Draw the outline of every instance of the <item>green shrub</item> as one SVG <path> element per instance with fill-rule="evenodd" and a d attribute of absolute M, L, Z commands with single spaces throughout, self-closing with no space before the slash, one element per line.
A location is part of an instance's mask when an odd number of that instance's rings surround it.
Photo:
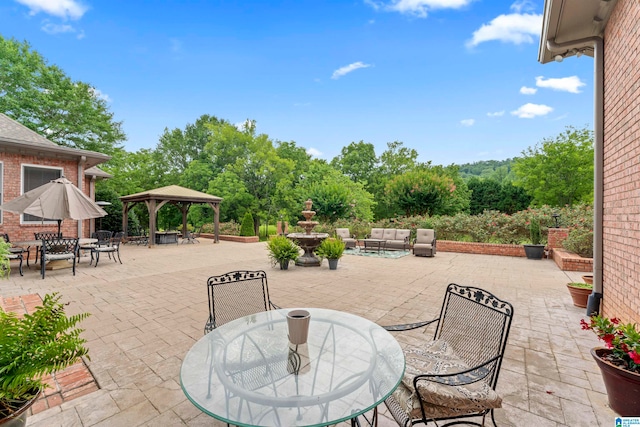
<path fill-rule="evenodd" d="M 583 228 L 575 228 L 570 231 L 567 238 L 562 243 L 564 248 L 585 258 L 593 258 L 593 231 Z"/>
<path fill-rule="evenodd" d="M 291 240 L 284 236 L 274 236 L 267 241 L 267 248 L 269 252 L 269 256 L 274 266 L 280 262 L 292 260 L 295 261 L 299 257 L 300 248 Z"/>
<path fill-rule="evenodd" d="M 255 236 L 254 222 L 252 214 L 250 212 L 246 212 L 243 218 L 240 229 L 240 236 Z"/>
<path fill-rule="evenodd" d="M 530 236 L 530 240 L 533 245 L 540 245 L 541 239 L 540 227 L 540 223 L 536 220 L 532 220 L 529 227 Z"/>
<path fill-rule="evenodd" d="M 321 258 L 334 259 L 338 259 L 342 256 L 345 249 L 345 243 L 341 239 L 335 238 L 327 238 L 321 242 L 320 246 L 315 251 L 316 255 Z"/>
<path fill-rule="evenodd" d="M 568 285 L 575 288 L 586 289 L 593 289 L 593 285 L 591 284 L 580 282 L 570 282 L 572 283 L 568 283 Z"/>

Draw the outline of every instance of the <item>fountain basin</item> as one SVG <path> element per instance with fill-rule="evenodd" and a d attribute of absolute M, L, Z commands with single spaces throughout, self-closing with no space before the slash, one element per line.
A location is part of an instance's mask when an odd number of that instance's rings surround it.
<path fill-rule="evenodd" d="M 294 241 L 304 250 L 304 254 L 296 260 L 295 265 L 304 267 L 321 266 L 321 260 L 315 255 L 314 251 L 321 243 L 325 239 L 330 235 L 327 233 L 290 233 L 286 237 Z"/>

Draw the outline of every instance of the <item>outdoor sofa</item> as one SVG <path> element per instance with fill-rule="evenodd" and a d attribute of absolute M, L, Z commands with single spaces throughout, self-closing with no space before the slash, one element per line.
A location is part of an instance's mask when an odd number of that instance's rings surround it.
<path fill-rule="evenodd" d="M 411 231 L 407 229 L 379 228 L 372 228 L 369 238 L 371 239 L 386 240 L 386 249 L 401 250 L 408 250 L 410 247 L 410 237 Z"/>

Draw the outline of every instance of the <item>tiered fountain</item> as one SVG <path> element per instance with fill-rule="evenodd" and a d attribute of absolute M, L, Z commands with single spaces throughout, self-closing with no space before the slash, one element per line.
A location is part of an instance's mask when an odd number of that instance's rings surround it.
<path fill-rule="evenodd" d="M 309 199 L 305 202 L 305 210 L 301 211 L 306 221 L 299 221 L 297 224 L 305 230 L 305 233 L 291 233 L 286 236 L 294 241 L 304 250 L 304 254 L 296 260 L 295 264 L 302 267 L 321 266 L 321 261 L 315 255 L 314 250 L 320 245 L 322 241 L 328 237 L 328 233 L 312 233 L 312 229 L 319 223 L 316 221 L 311 221 L 311 217 L 315 216 L 316 212 L 311 210 L 313 200 Z"/>

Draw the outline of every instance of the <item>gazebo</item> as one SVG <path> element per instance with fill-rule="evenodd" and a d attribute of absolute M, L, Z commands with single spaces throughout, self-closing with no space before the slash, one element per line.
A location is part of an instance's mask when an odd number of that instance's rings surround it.
<path fill-rule="evenodd" d="M 123 204 L 123 218 L 122 229 L 127 237 L 128 213 L 131 207 L 137 203 L 144 202 L 148 208 L 149 216 L 149 246 L 155 245 L 156 229 L 156 219 L 158 210 L 168 202 L 178 207 L 182 213 L 182 234 L 186 236 L 187 228 L 187 214 L 189 209 L 192 204 L 208 204 L 214 211 L 214 243 L 219 243 L 219 205 L 222 200 L 222 198 L 179 186 L 172 185 L 130 195 L 120 197 Z"/>

